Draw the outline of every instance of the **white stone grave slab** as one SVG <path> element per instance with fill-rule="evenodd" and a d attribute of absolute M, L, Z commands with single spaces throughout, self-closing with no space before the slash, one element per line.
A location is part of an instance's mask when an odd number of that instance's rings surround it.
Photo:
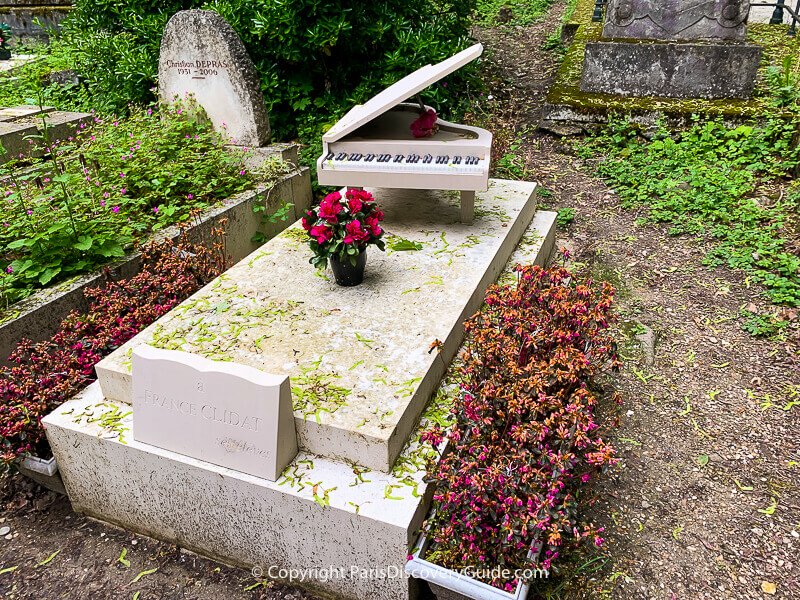
<path fill-rule="evenodd" d="M 136 423 L 135 440 L 252 475 L 275 481 L 286 466 L 294 459 L 298 450 L 288 377 L 271 375 L 248 366 L 218 362 L 185 352 L 164 350 L 142 344 L 133 351 L 133 406 Z"/>
<path fill-rule="evenodd" d="M 106 398 L 131 403 L 131 350 L 141 344 L 184 351 L 214 359 L 230 361 L 290 377 L 300 449 L 322 456 L 342 459 L 385 472 L 390 470 L 463 336 L 463 321 L 480 306 L 486 287 L 497 278 L 534 215 L 536 208 L 535 183 L 491 179 L 489 189 L 476 196 L 476 218 L 472 225 L 460 224 L 459 192 L 371 189 L 386 215 L 385 228 L 393 237 L 418 244 L 418 251 L 393 251 L 390 235 L 386 254 L 370 247 L 364 284 L 353 288 L 338 287 L 326 273 L 319 273 L 308 263 L 310 252 L 299 224 L 289 228 L 106 358 L 95 367 Z M 555 231 L 546 232 L 551 245 Z"/>
<path fill-rule="evenodd" d="M 236 32 L 217 12 L 205 10 L 187 10 L 176 13 L 167 23 L 160 48 L 159 71 L 159 97 L 162 102 L 170 103 L 176 99 L 184 101 L 189 95 L 205 110 L 215 129 L 230 139 L 232 143 L 245 146 L 258 147 L 266 144 L 270 136 L 269 119 L 260 86 L 260 80 L 251 59 Z"/>
<path fill-rule="evenodd" d="M 220 561 L 249 568 L 258 567 L 268 579 L 285 577 L 286 569 L 305 570 L 306 578 L 292 582 L 325 596 L 345 600 L 415 600 L 418 596 L 415 581 L 407 578 L 402 569 L 428 508 L 431 494 L 423 480 L 425 459 L 416 441 L 422 427 L 403 437 L 403 449 L 392 473 L 384 473 L 301 451 L 279 480 L 273 482 L 137 442 L 136 426 L 130 413 L 112 430 L 102 427 L 97 415 L 129 413 L 124 403 L 105 399 L 98 382 L 42 419 L 74 510 L 183 547 Z M 524 235 L 520 251 L 513 257 L 526 263 L 545 264 L 553 247 L 556 213 L 538 212 Z M 399 252 L 408 262 L 403 269 L 410 278 L 421 260 Z M 503 218 L 508 227 L 499 227 L 498 236 L 511 236 L 512 220 Z M 441 407 L 434 404 L 421 420 L 436 419 Z M 444 361 L 441 353 L 428 367 L 435 372 Z M 449 214 L 453 223 L 459 219 L 456 199 Z M 435 317 L 437 306 L 426 297 L 428 313 Z M 392 277 L 385 277 L 385 284 L 406 288 Z M 378 395 L 391 388 L 372 381 Z M 229 311 L 222 304 L 218 311 Z"/>

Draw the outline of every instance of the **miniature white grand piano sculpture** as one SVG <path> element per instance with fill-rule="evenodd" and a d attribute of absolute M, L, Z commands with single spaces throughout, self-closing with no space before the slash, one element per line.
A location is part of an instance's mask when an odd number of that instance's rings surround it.
<path fill-rule="evenodd" d="M 482 45 L 477 44 L 442 62 L 423 67 L 397 82 L 362 105 L 355 106 L 323 136 L 323 154 L 317 161 L 319 185 L 358 187 L 373 186 L 406 189 L 433 189 L 456 190 L 461 191 L 461 222 L 471 223 L 474 216 L 475 192 L 488 189 L 492 134 L 484 129 L 451 123 L 438 119 L 432 135 L 425 137 L 414 137 L 410 125 L 430 108 L 422 103 L 418 95 L 424 89 L 479 57 L 483 51 Z M 417 103 L 403 102 L 417 96 Z"/>

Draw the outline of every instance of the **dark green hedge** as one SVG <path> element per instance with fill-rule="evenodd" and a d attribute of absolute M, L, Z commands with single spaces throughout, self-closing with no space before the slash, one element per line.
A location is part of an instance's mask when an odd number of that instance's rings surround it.
<path fill-rule="evenodd" d="M 443 59 L 468 46 L 468 24 L 476 0 L 389 0 L 216 0 L 209 2 L 186 0 L 77 0 L 75 10 L 64 26 L 65 41 L 76 50 L 77 71 L 87 80 L 89 95 L 101 109 L 120 111 L 130 102 L 143 103 L 153 100 L 160 40 L 166 22 L 177 10 L 193 8 L 214 9 L 226 18 L 242 38 L 262 78 L 262 86 L 276 136 L 286 140 L 295 136 L 311 140 L 355 103 L 361 102 L 414 68 Z M 450 77 L 446 85 L 434 86 L 426 97 L 448 114 L 453 112 L 455 98 L 461 98 L 470 69 Z"/>

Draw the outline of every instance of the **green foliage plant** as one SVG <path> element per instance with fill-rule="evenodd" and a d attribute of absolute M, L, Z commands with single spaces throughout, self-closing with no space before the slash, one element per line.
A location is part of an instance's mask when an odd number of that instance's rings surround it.
<path fill-rule="evenodd" d="M 797 137 L 800 120 L 777 114 L 758 124 L 727 125 L 721 120 L 703 120 L 699 118 L 686 131 L 674 132 L 661 125 L 651 140 L 642 140 L 638 127 L 623 120 L 614 120 L 605 131 L 579 146 L 579 154 L 597 157 L 599 171 L 617 191 L 625 208 L 646 208 L 644 220 L 669 224 L 669 234 L 703 236 L 713 244 L 703 261 L 710 266 L 726 265 L 743 271 L 751 281 L 762 284 L 771 302 L 792 307 L 800 307 L 800 257 L 791 251 L 788 240 L 792 233 L 791 221 L 797 210 L 800 193 L 779 194 L 777 198 L 768 198 L 768 183 L 786 182 L 800 165 L 800 150 Z"/>
<path fill-rule="evenodd" d="M 6 305 L 20 300 L 39 288 L 85 273 L 122 256 L 138 241 L 167 226 L 188 221 L 194 213 L 253 185 L 256 176 L 245 167 L 245 152 L 224 147 L 221 139 L 204 120 L 185 107 L 177 106 L 156 112 L 150 109 L 135 110 L 130 117 L 123 119 L 93 117 L 93 122 L 82 124 L 75 136 L 66 140 L 30 139 L 32 145 L 40 144 L 46 156 L 30 164 L 18 157 L 0 167 L 0 267 L 5 272 L 2 288 Z"/>

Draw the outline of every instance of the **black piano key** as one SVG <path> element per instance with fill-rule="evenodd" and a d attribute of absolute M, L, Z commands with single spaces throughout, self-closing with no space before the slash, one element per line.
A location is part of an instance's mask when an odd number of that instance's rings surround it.
<path fill-rule="evenodd" d="M 414 155 L 412 154 L 410 154 L 405 157 L 405 162 L 411 164 L 415 163 L 414 162 Z"/>
<path fill-rule="evenodd" d="M 433 157 L 429 154 L 426 154 L 423 160 L 424 165 L 425 164 L 429 164 L 433 161 Z"/>
<path fill-rule="evenodd" d="M 330 152 L 326 155 L 325 160 L 331 160 L 333 159 L 335 155 L 333 152 Z"/>
<path fill-rule="evenodd" d="M 347 156 L 347 154 L 345 153 L 340 153 L 336 156 L 336 160 L 345 160 Z"/>
<path fill-rule="evenodd" d="M 358 159 L 358 155 L 357 153 L 353 153 L 349 155 L 348 160 L 353 161 L 357 161 Z"/>
<path fill-rule="evenodd" d="M 461 156 L 455 156 L 453 159 L 453 164 L 457 165 L 461 164 L 462 158 Z"/>
<path fill-rule="evenodd" d="M 371 162 L 375 159 L 375 155 L 373 154 L 367 154 L 365 158 L 365 162 Z"/>
<path fill-rule="evenodd" d="M 404 160 L 404 156 L 402 155 L 395 155 L 393 163 L 400 163 Z"/>

